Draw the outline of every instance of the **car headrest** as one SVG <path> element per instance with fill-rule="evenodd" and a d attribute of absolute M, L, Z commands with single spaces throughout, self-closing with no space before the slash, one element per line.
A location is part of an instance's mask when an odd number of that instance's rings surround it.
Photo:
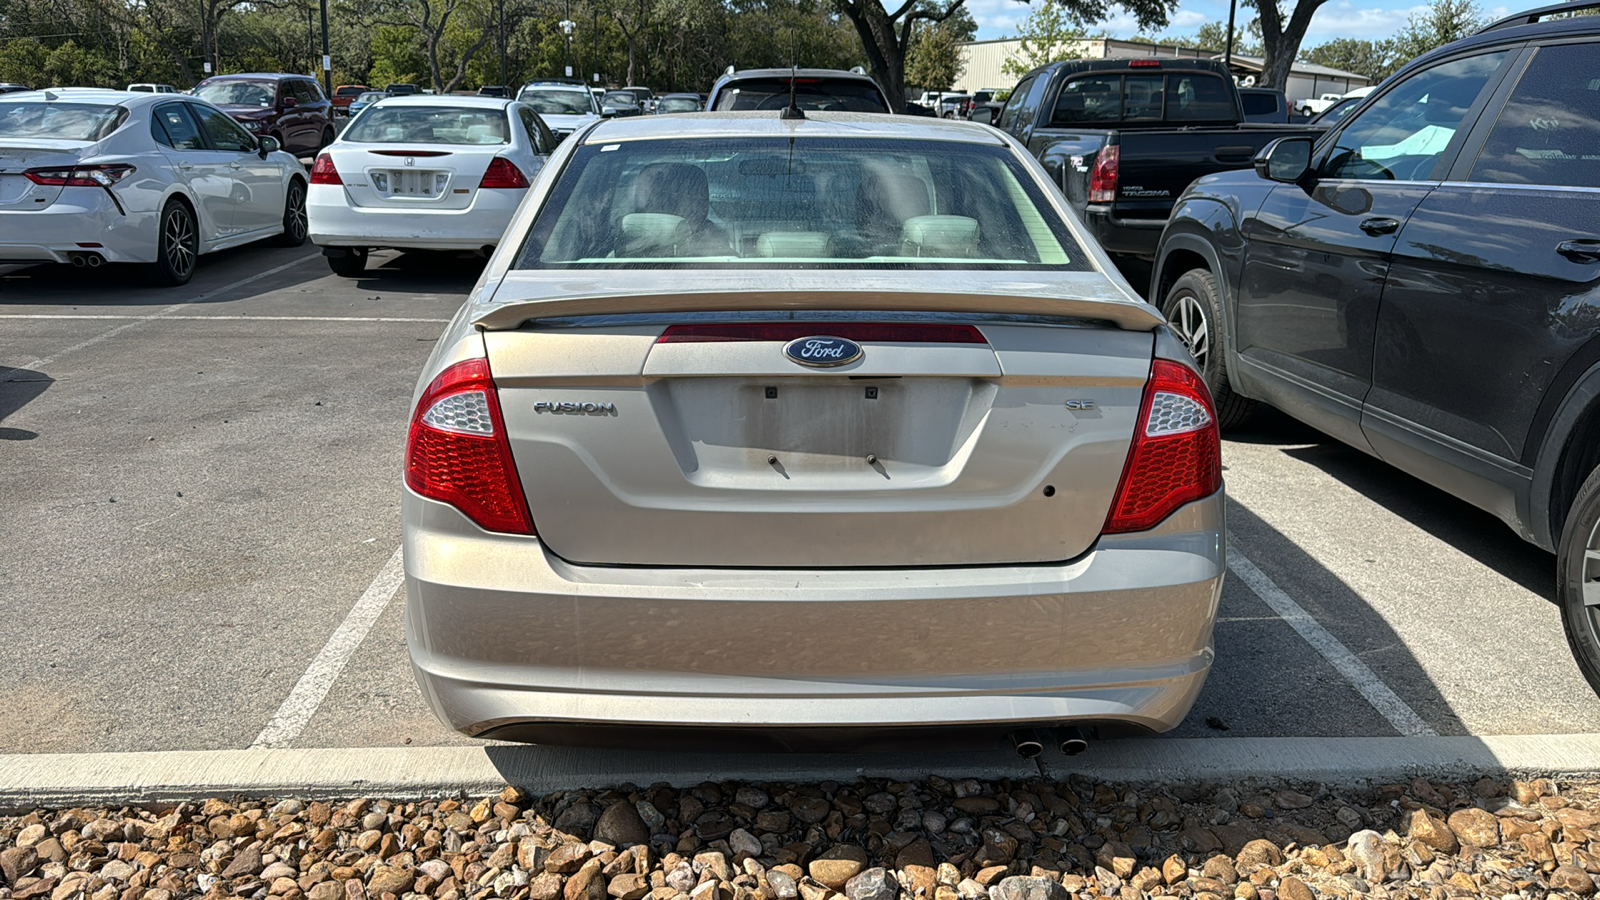
<path fill-rule="evenodd" d="M 970 257 L 976 252 L 979 235 L 979 222 L 975 219 L 963 216 L 941 215 L 917 216 L 906 221 L 903 228 L 902 255 L 918 257 Z"/>
<path fill-rule="evenodd" d="M 708 182 L 704 171 L 696 166 L 683 163 L 654 163 L 644 167 L 635 178 L 633 206 L 637 212 L 668 214 L 682 218 L 694 226 L 706 220 L 710 209 L 710 196 Z"/>
<path fill-rule="evenodd" d="M 691 229 L 684 217 L 660 213 L 633 213 L 624 216 L 621 221 L 622 243 L 617 252 L 620 257 L 677 256 L 676 248 L 691 236 Z"/>
<path fill-rule="evenodd" d="M 757 255 L 764 258 L 830 258 L 834 256 L 832 235 L 824 232 L 794 231 L 790 232 L 776 231 L 760 234 L 756 244 Z"/>

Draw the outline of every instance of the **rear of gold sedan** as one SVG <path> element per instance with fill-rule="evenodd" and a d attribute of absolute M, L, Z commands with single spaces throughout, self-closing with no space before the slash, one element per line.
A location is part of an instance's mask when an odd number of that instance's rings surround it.
<path fill-rule="evenodd" d="M 1129 293 L 1058 206 L 1036 165 L 992 130 L 866 117 L 719 115 L 665 130 L 649 119 L 605 124 L 564 145 L 467 305 L 454 319 L 420 382 L 408 444 L 404 507 L 408 639 L 418 680 L 439 718 L 466 735 L 541 742 L 706 741 L 736 733 L 758 746 L 793 749 L 876 745 L 903 732 L 984 733 L 1105 723 L 1166 731 L 1185 716 L 1206 677 L 1224 562 L 1220 452 L 1209 395 L 1156 313 Z"/>

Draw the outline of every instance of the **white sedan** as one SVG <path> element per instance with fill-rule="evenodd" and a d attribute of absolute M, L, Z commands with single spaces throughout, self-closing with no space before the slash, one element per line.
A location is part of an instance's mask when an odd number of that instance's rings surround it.
<path fill-rule="evenodd" d="M 269 237 L 286 246 L 299 246 L 307 237 L 305 169 L 273 139 L 252 137 L 217 107 L 193 97 L 77 88 L 0 95 L 0 261 L 100 266 L 105 263 L 141 263 L 156 284 L 179 285 L 191 279 L 198 255 Z"/>
<path fill-rule="evenodd" d="M 531 106 L 504 98 L 407 96 L 384 99 L 362 111 L 338 139 L 315 158 L 308 197 L 310 235 L 336 274 L 356 278 L 365 270 L 369 250 L 384 248 L 489 251 L 496 245 L 535 176 L 542 169 L 556 141 Z"/>

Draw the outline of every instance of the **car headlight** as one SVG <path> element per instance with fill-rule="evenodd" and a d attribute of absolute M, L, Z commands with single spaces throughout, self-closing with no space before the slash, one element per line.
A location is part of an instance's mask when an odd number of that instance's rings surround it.
<path fill-rule="evenodd" d="M 252 120 L 247 120 L 241 123 L 248 131 L 257 132 L 262 128 L 260 122 Z"/>

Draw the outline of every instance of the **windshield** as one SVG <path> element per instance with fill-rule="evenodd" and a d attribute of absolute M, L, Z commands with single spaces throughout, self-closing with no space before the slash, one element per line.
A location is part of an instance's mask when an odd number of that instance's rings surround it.
<path fill-rule="evenodd" d="M 518 99 L 530 106 L 541 115 L 586 115 L 592 113 L 592 95 L 580 90 L 548 90 L 528 89 L 522 91 Z"/>
<path fill-rule="evenodd" d="M 525 268 L 749 267 L 1085 270 L 1068 229 L 1032 178 L 1006 147 L 935 141 L 821 138 L 652 139 L 585 146 L 577 151 L 534 224 L 518 265 Z"/>
<path fill-rule="evenodd" d="M 802 78 L 794 79 L 796 105 L 804 110 L 888 113 L 888 107 L 874 84 L 850 79 Z M 720 110 L 776 110 L 788 107 L 790 95 L 790 79 L 786 77 L 740 80 L 728 85 L 718 94 L 715 109 Z"/>
<path fill-rule="evenodd" d="M 660 99 L 657 103 L 657 111 L 664 113 L 695 112 L 701 109 L 700 101 L 692 98 L 669 98 Z"/>
<path fill-rule="evenodd" d="M 358 96 L 365 92 L 365 88 L 347 87 L 341 87 L 336 90 L 335 96 L 342 97 L 353 97 Z"/>
<path fill-rule="evenodd" d="M 504 144 L 508 142 L 508 123 L 504 112 L 498 109 L 487 109 L 423 106 L 379 106 L 365 109 L 340 139 L 351 142 L 391 142 L 476 145 Z"/>
<path fill-rule="evenodd" d="M 367 92 L 361 94 L 356 100 L 368 103 L 374 103 L 388 97 L 384 92 Z"/>
<path fill-rule="evenodd" d="M 99 140 L 113 132 L 126 119 L 127 111 L 123 107 L 53 102 L 29 102 L 0 103 L 0 138 L 43 138 L 90 141 Z"/>
<path fill-rule="evenodd" d="M 621 106 L 637 106 L 637 98 L 631 93 L 619 91 L 614 91 L 603 94 L 602 101 L 602 105 Z"/>
<path fill-rule="evenodd" d="M 220 106 L 244 106 L 271 107 L 276 98 L 277 88 L 276 83 L 269 81 L 248 81 L 237 80 L 205 83 L 196 88 L 196 95 L 207 101 Z"/>

